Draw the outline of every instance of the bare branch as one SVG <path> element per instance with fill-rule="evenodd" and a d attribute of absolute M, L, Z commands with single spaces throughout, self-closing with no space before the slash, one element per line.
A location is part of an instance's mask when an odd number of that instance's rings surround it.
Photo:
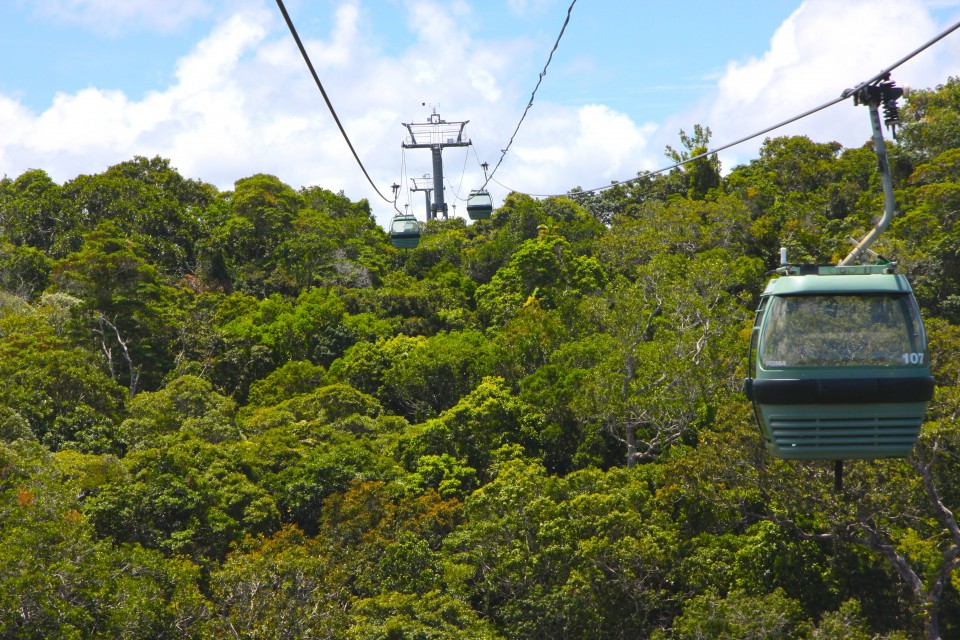
<path fill-rule="evenodd" d="M 938 490 L 933 481 L 932 468 L 937 459 L 940 446 L 939 441 L 934 441 L 929 457 L 925 464 L 920 453 L 916 459 L 911 459 L 911 463 L 921 476 L 925 490 L 938 515 L 938 519 L 947 529 L 955 546 L 960 546 L 960 527 L 953 512 L 943 503 Z"/>
<path fill-rule="evenodd" d="M 129 396 L 131 399 L 136 395 L 140 374 L 140 367 L 135 366 L 131 357 L 127 344 L 123 339 L 117 326 L 109 320 L 101 313 L 99 316 L 101 327 L 105 324 L 112 329 L 120 346 L 129 370 Z"/>

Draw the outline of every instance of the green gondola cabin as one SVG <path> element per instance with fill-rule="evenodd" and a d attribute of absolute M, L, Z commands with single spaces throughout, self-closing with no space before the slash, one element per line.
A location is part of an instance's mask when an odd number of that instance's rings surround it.
<path fill-rule="evenodd" d="M 468 217 L 472 220 L 480 220 L 491 218 L 493 208 L 491 195 L 485 190 L 475 190 L 470 193 L 467 202 L 467 209 Z"/>
<path fill-rule="evenodd" d="M 393 218 L 390 228 L 390 237 L 392 245 L 396 248 L 414 248 L 418 245 L 421 234 L 419 223 L 414 215 L 398 215 Z"/>
<path fill-rule="evenodd" d="M 892 264 L 866 266 L 785 266 L 778 270 L 782 275 L 770 282 L 761 297 L 751 337 L 746 394 L 752 402 L 767 447 L 774 456 L 787 459 L 835 459 L 908 457 L 917 439 L 934 386 L 922 320 L 907 278 L 894 273 Z"/>

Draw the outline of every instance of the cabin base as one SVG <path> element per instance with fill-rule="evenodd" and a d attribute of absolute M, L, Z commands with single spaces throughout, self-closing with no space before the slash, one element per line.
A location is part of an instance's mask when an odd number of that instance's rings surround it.
<path fill-rule="evenodd" d="M 785 459 L 865 459 L 909 456 L 918 437 L 926 407 L 926 403 L 905 403 L 901 404 L 797 405 L 762 405 L 757 410 L 763 428 L 766 445 L 772 455 Z"/>

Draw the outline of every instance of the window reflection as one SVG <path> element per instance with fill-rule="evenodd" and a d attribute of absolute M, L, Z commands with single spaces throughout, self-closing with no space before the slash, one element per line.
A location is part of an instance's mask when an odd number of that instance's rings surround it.
<path fill-rule="evenodd" d="M 760 345 L 761 361 L 764 367 L 925 365 L 926 350 L 922 327 L 916 307 L 911 297 L 905 294 L 858 294 L 854 295 L 818 295 L 774 296 L 769 304 Z"/>

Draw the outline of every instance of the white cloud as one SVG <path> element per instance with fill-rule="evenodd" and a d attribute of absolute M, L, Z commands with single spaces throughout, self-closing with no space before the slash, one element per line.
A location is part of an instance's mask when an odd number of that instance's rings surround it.
<path fill-rule="evenodd" d="M 511 13 L 518 16 L 522 16 L 540 13 L 552 5 L 555 4 L 556 0 L 507 0 L 507 6 Z"/>
<path fill-rule="evenodd" d="M 208 15 L 211 9 L 204 0 L 164 0 L 160 2 L 153 0 L 39 0 L 33 3 L 35 11 L 67 22 L 78 23 L 99 31 L 115 35 L 131 26 L 164 32 L 170 32 L 197 18 Z"/>
<path fill-rule="evenodd" d="M 252 12 L 233 16 L 222 24 L 178 64 L 175 84 L 165 91 L 148 93 L 141 101 L 132 101 L 121 92 L 88 88 L 73 94 L 58 93 L 49 109 L 35 116 L 21 107 L 16 110 L 5 109 L 0 115 L 4 130 L 20 132 L 13 141 L 8 141 L 0 170 L 9 172 L 11 166 L 40 166 L 58 180 L 69 179 L 80 173 L 92 173 L 136 155 L 170 157 L 189 177 L 200 177 L 214 166 L 239 167 L 236 161 L 250 153 L 251 128 L 245 109 L 249 87 L 241 87 L 242 75 L 238 77 L 241 58 L 265 38 L 265 14 Z"/>
<path fill-rule="evenodd" d="M 576 186 L 587 188 L 605 187 L 612 181 L 632 178 L 640 168 L 652 168 L 649 159 L 649 138 L 656 129 L 654 124 L 637 125 L 627 116 L 602 105 L 587 105 L 574 110 L 554 106 L 542 105 L 542 109 L 524 130 L 522 140 L 515 143 L 497 177 L 509 186 L 533 193 L 548 194 L 564 193 Z"/>
<path fill-rule="evenodd" d="M 939 30 L 920 0 L 850 0 L 840 3 L 829 0 L 807 0 L 774 32 L 769 48 L 762 56 L 742 62 L 730 62 L 718 82 L 716 94 L 699 107 L 665 124 L 664 134 L 675 139 L 678 129 L 690 130 L 693 123 L 711 126 L 715 146 L 733 141 L 825 103 L 839 96 L 843 90 L 869 78 L 891 65 L 933 37 Z M 868 112 L 848 100 L 729 151 L 726 162 L 745 161 L 754 156 L 765 136 L 805 135 L 818 142 L 837 141 L 849 147 L 863 145 L 871 136 Z M 960 71 L 955 43 L 941 45 L 929 49 L 893 72 L 892 78 L 901 85 L 930 86 L 945 80 L 944 70 Z"/>
<path fill-rule="evenodd" d="M 354 0 L 340 5 L 335 12 L 334 26 L 331 30 L 331 39 L 329 43 L 315 40 L 303 40 L 312 64 L 318 71 L 332 67 L 343 67 L 349 63 L 353 54 L 358 48 L 360 44 L 358 38 L 359 33 L 358 22 L 360 17 L 359 4 L 358 0 Z"/>

